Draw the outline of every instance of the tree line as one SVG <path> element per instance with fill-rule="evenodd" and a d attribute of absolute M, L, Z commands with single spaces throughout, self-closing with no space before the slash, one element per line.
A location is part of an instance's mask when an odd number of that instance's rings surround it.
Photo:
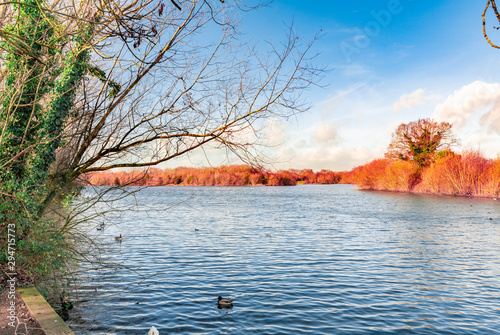
<path fill-rule="evenodd" d="M 492 159 L 485 158 L 478 150 L 470 150 L 459 153 L 452 151 L 458 142 L 451 131 L 452 125 L 446 122 L 437 122 L 431 119 L 419 119 L 421 120 L 401 124 L 393 134 L 391 142 L 386 153 L 385 158 L 373 160 L 367 164 L 357 167 L 343 175 L 342 182 L 355 184 L 364 189 L 424 193 L 463 196 L 496 197 L 500 195 L 500 158 Z"/>
<path fill-rule="evenodd" d="M 335 172 L 328 170 L 323 170 L 316 172 L 310 169 L 298 170 L 292 169 L 273 172 L 255 168 L 245 165 L 233 165 L 231 166 L 209 168 L 193 168 L 181 167 L 173 169 L 165 169 L 151 168 L 147 170 L 117 171 L 95 172 L 91 173 L 86 176 L 88 183 L 98 186 L 164 186 L 169 185 L 192 186 L 291 186 L 299 184 L 336 184 L 342 181 L 343 172 Z"/>
<path fill-rule="evenodd" d="M 130 185 L 141 186 L 181 185 L 188 186 L 254 186 L 258 185 L 277 186 L 287 186 L 299 184 L 354 184 L 364 189 L 422 193 L 462 196 L 472 196 L 493 197 L 500 196 L 500 158 L 490 159 L 483 157 L 479 151 L 470 150 L 460 153 L 454 151 L 459 142 L 452 132 L 452 125 L 447 122 L 440 122 L 430 119 L 418 119 L 420 120 L 400 124 L 394 132 L 384 158 L 376 159 L 364 165 L 356 167 L 349 171 L 336 172 L 328 170 L 314 171 L 310 169 L 299 170 L 293 169 L 272 172 L 243 165 L 237 165 L 214 168 L 180 168 L 163 170 L 155 168 L 145 170 L 94 172 L 86 175 L 87 182 L 93 185 L 122 186 Z"/>

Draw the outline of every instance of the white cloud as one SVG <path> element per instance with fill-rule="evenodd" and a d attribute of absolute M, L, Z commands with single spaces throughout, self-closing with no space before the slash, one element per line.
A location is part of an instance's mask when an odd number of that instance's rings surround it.
<path fill-rule="evenodd" d="M 333 124 L 327 124 L 324 122 L 320 121 L 313 136 L 314 141 L 319 144 L 321 145 L 325 145 L 330 146 L 335 144 L 338 140 L 338 134 L 336 126 Z"/>
<path fill-rule="evenodd" d="M 481 118 L 481 126 L 486 127 L 488 132 L 500 130 L 500 84 L 495 83 L 493 84 L 480 81 L 475 81 L 455 91 L 443 103 L 438 105 L 435 110 L 435 114 L 436 118 L 452 123 L 456 129 L 460 129 L 466 125 L 468 120 L 474 115 L 481 111 L 484 113 Z"/>
<path fill-rule="evenodd" d="M 300 169 L 305 169 L 307 168 L 315 170 L 327 169 L 337 171 L 346 170 L 350 170 L 355 166 L 364 164 L 376 157 L 376 153 L 374 153 L 364 146 L 359 146 L 354 148 L 340 147 L 331 148 L 321 147 L 310 147 L 307 149 L 296 152 L 294 157 L 285 165 L 282 167 L 287 168 L 291 165 L 295 168 Z"/>
<path fill-rule="evenodd" d="M 480 149 L 483 154 L 488 157 L 495 157 L 498 153 L 498 144 L 500 132 L 500 84 L 496 83 L 488 83 L 480 81 L 475 81 L 453 92 L 446 100 L 435 108 L 434 116 L 437 120 L 450 122 L 454 125 L 453 129 L 456 133 L 462 144 L 462 149 L 472 148 L 476 149 Z"/>
<path fill-rule="evenodd" d="M 486 128 L 487 133 L 492 133 L 499 132 L 500 130 L 500 100 L 497 96 L 497 98 L 495 102 L 490 110 L 484 114 L 482 116 L 480 120 L 480 125 Z"/>
<path fill-rule="evenodd" d="M 266 120 L 266 130 L 264 136 L 266 141 L 266 145 L 271 146 L 278 146 L 282 144 L 286 141 L 287 137 L 286 125 L 279 119 L 275 118 L 270 119 Z"/>
<path fill-rule="evenodd" d="M 295 144 L 295 148 L 299 149 L 304 148 L 307 146 L 307 142 L 305 140 L 301 140 Z"/>
<path fill-rule="evenodd" d="M 492 158 L 496 157 L 499 153 L 498 152 L 498 143 L 499 139 L 497 135 L 493 134 L 489 134 L 482 132 L 475 132 L 468 137 L 462 144 L 462 150 L 479 150 L 483 155 L 487 157 Z"/>
<path fill-rule="evenodd" d="M 403 94 L 398 101 L 393 104 L 393 110 L 396 111 L 408 110 L 432 100 L 436 99 L 436 95 L 427 93 L 424 89 L 420 88 L 409 94 Z"/>

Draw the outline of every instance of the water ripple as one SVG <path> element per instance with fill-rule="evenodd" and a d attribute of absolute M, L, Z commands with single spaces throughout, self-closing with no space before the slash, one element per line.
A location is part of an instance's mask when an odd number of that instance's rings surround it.
<path fill-rule="evenodd" d="M 153 324 L 163 334 L 497 334 L 500 326 L 500 226 L 493 220 L 485 220 L 486 214 L 500 219 L 500 208 L 494 201 L 358 191 L 347 185 L 301 186 L 287 188 L 157 187 L 141 191 L 135 197 L 145 211 L 130 211 L 118 218 L 98 237 L 105 243 L 121 232 L 125 241 L 114 245 L 113 261 L 137 270 L 119 268 L 94 271 L 81 278 L 81 294 L 97 293 L 92 300 L 78 306 L 69 323 L 76 334 L 145 334 Z M 233 310 L 218 310 L 216 299 L 220 294 L 235 300 Z"/>

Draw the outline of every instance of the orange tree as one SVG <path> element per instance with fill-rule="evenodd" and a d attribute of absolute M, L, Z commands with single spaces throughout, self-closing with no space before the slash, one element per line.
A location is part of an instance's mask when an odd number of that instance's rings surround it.
<path fill-rule="evenodd" d="M 437 153 L 443 150 L 450 150 L 453 145 L 458 143 L 451 131 L 452 125 L 447 122 L 437 122 L 431 119 L 418 119 L 420 120 L 400 124 L 392 135 L 392 139 L 385 156 L 388 158 L 414 162 L 417 166 L 419 170 L 431 164 L 434 160 Z"/>

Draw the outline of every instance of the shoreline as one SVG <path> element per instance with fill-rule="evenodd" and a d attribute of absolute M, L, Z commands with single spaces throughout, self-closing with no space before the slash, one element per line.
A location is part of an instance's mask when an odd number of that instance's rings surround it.
<path fill-rule="evenodd" d="M 17 290 L 25 305 L 38 324 L 43 334 L 58 335 L 74 335 L 74 333 L 60 316 L 56 312 L 53 308 L 38 291 L 35 287 L 24 287 Z"/>
<path fill-rule="evenodd" d="M 194 184 L 190 185 L 170 184 L 160 185 L 125 185 L 121 186 L 111 185 L 94 185 L 92 186 L 105 187 L 141 187 L 145 188 L 150 187 L 226 187 L 237 188 L 260 187 L 284 187 L 305 186 L 332 185 L 351 185 L 357 187 L 358 190 L 367 191 L 389 192 L 392 193 L 401 193 L 421 195 L 446 196 L 447 197 L 476 198 L 497 200 L 500 196 L 472 195 L 449 194 L 443 193 L 420 192 L 416 191 L 389 190 L 387 189 L 365 188 L 355 183 L 307 183 L 299 182 L 294 185 L 268 185 L 264 184 L 248 185 L 198 185 Z"/>
<path fill-rule="evenodd" d="M 355 186 L 359 189 L 357 190 L 366 191 L 386 192 L 393 193 L 409 194 L 420 195 L 438 196 L 453 197 L 465 198 L 480 199 L 489 199 L 495 201 L 497 201 L 498 197 L 494 196 L 476 195 L 467 195 L 439 193 L 424 192 L 410 191 L 390 190 L 384 189 L 364 188 L 359 186 L 355 184 L 349 184 Z"/>

